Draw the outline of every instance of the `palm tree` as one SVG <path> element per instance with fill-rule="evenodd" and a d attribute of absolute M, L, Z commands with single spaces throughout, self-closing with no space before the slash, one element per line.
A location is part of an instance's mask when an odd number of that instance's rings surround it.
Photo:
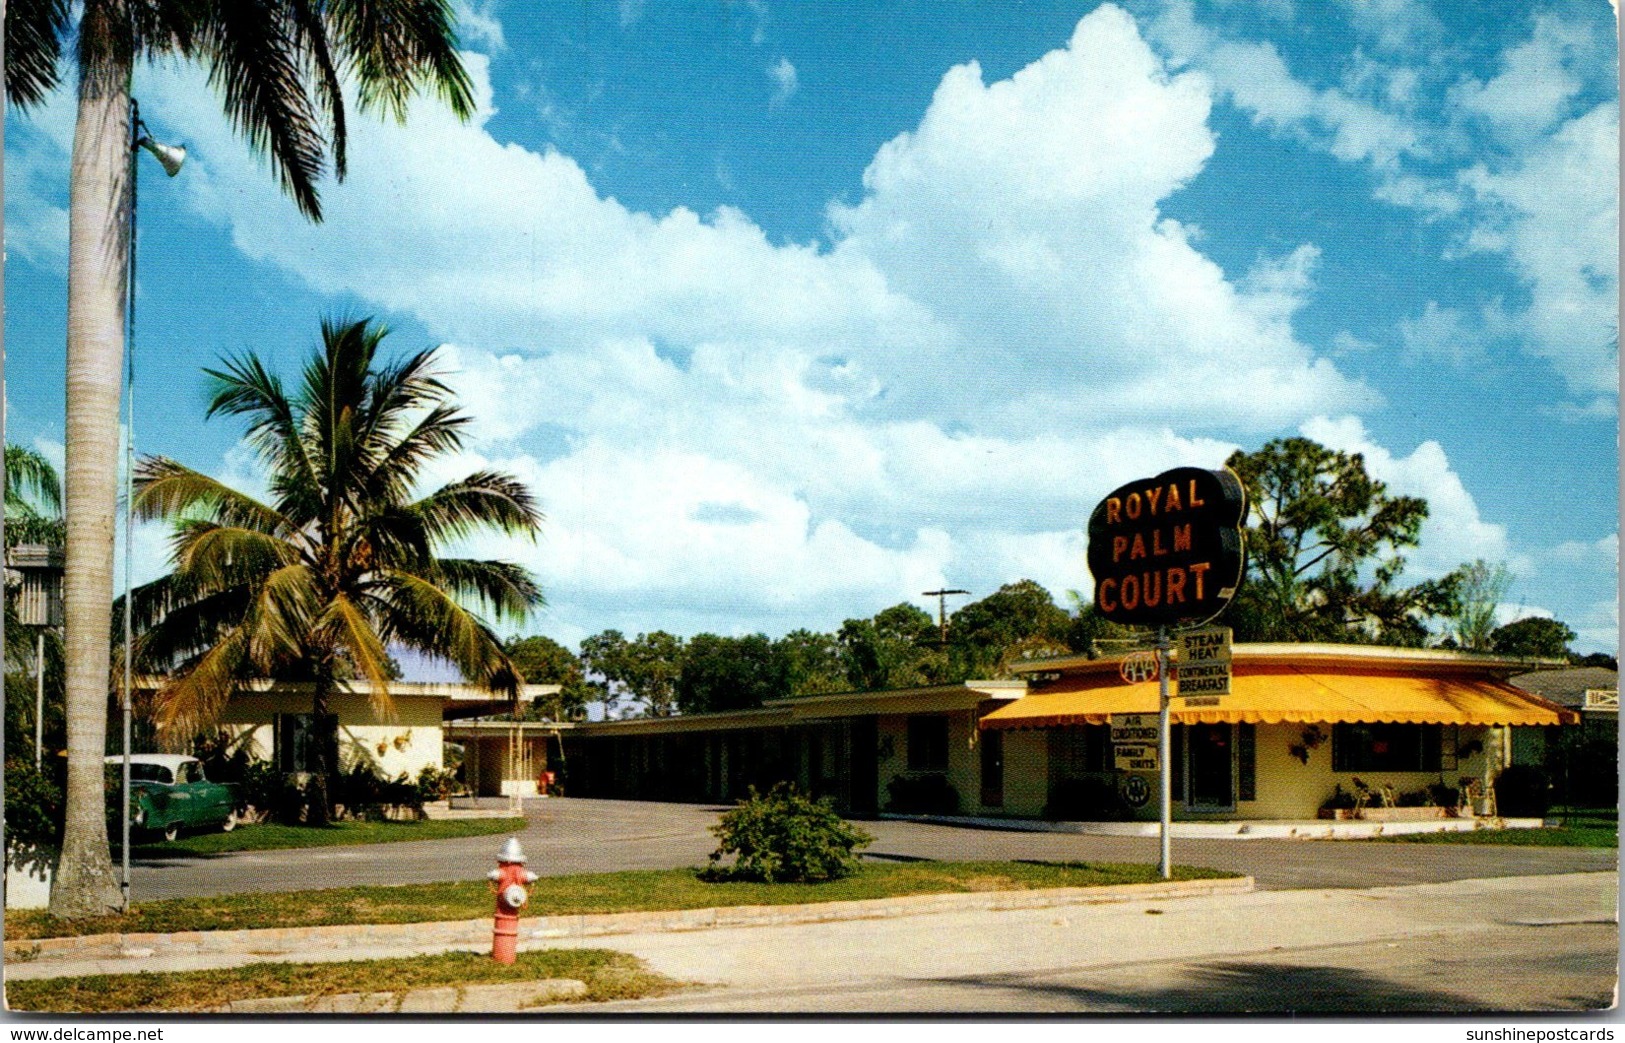
<path fill-rule="evenodd" d="M 253 676 L 303 681 L 313 686 L 313 720 L 325 721 L 330 698 L 348 676 L 367 678 L 375 711 L 390 713 L 388 646 L 398 644 L 450 661 L 470 680 L 492 690 L 516 694 L 519 674 L 492 629 L 464 604 L 471 600 L 501 619 L 522 620 L 542 599 L 532 577 L 513 563 L 439 556 L 441 546 L 484 530 L 534 538 L 542 518 L 526 485 L 506 474 L 482 470 L 418 498 L 412 494 L 433 458 L 460 448 L 466 421 L 433 369 L 433 349 L 385 365 L 376 355 L 386 330 L 364 321 L 322 324 L 322 349 L 311 358 L 294 395 L 252 355 L 230 359 L 216 372 L 209 414 L 239 415 L 248 421 L 247 436 L 269 471 L 270 503 L 263 503 L 168 458 L 146 457 L 136 470 L 136 515 L 175 521 L 171 574 L 141 589 L 136 602 L 143 629 L 137 651 L 143 663 L 174 670 L 156 699 L 159 731 L 184 740 L 215 721 L 238 683 Z M 318 822 L 326 817 L 326 742 L 317 742 L 311 807 Z"/>
<path fill-rule="evenodd" d="M 4 503 L 5 539 L 7 546 L 33 542 L 61 545 L 61 484 L 56 470 L 46 458 L 36 450 L 8 443 L 4 447 Z"/>
<path fill-rule="evenodd" d="M 67 652 L 68 772 L 67 823 L 49 911 L 60 917 L 94 916 L 120 908 L 103 818 L 102 769 L 109 667 L 114 519 L 117 505 L 118 420 L 130 196 L 131 80 L 136 63 L 176 56 L 203 64 L 234 125 L 255 150 L 268 155 L 285 191 L 309 219 L 321 219 L 318 189 L 329 152 L 337 178 L 345 175 L 345 106 L 340 73 L 353 83 L 361 110 L 382 109 L 403 119 L 409 99 L 421 86 L 434 90 L 464 119 L 474 110 L 470 83 L 460 62 L 447 0 L 81 0 L 10 0 L 5 9 L 5 68 L 7 101 L 24 108 L 38 104 L 57 84 L 65 44 L 72 39 L 77 78 L 77 114 L 70 169 L 67 354 L 65 631 Z"/>

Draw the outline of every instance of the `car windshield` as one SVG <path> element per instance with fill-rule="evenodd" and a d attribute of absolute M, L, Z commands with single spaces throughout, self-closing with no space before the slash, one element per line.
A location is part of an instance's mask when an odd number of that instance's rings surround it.
<path fill-rule="evenodd" d="M 165 784 L 172 784 L 174 780 L 171 770 L 167 767 L 155 764 L 131 763 L 130 768 L 132 781 L 141 781 Z"/>

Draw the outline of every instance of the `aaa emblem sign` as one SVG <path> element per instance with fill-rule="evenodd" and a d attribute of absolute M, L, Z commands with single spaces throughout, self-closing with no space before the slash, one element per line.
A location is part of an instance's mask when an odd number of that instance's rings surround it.
<path fill-rule="evenodd" d="M 1241 580 L 1244 564 L 1241 524 L 1246 512 L 1246 493 L 1233 472 L 1184 467 L 1126 484 L 1104 498 L 1091 515 L 1088 528 L 1088 563 L 1095 580 L 1095 604 L 1105 619 L 1129 625 L 1161 626 L 1212 619 L 1230 600 Z"/>

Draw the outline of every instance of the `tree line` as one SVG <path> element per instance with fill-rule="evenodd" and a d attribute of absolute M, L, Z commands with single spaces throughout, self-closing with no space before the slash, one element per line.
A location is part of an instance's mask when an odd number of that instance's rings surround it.
<path fill-rule="evenodd" d="M 1045 587 L 1023 578 L 953 612 L 944 633 L 929 613 L 905 601 L 865 618 L 847 619 L 831 633 L 799 629 L 780 636 L 699 634 L 686 639 L 660 629 L 629 636 L 612 628 L 582 640 L 578 653 L 543 635 L 510 639 L 505 649 L 528 682 L 561 684 L 561 692 L 527 712 L 556 720 L 580 714 L 588 702 L 651 716 L 747 709 L 777 698 L 930 685 L 1004 676 L 1022 659 L 1065 654 L 1102 655 L 1147 641 L 1149 633 L 1109 623 L 1078 591 L 1065 591 L 1065 609 Z M 1405 552 L 1418 545 L 1429 507 L 1423 498 L 1395 494 L 1368 472 L 1362 455 L 1334 450 L 1304 437 L 1273 440 L 1254 452 L 1235 452 L 1226 462 L 1248 488 L 1247 580 L 1217 623 L 1232 627 L 1236 641 L 1332 642 L 1444 648 L 1615 666 L 1610 655 L 1574 656 L 1569 647 L 1577 635 L 1560 620 L 1532 617 L 1497 626 L 1497 611 L 1513 581 L 1505 565 L 1476 560 L 1436 579 L 1404 585 Z"/>

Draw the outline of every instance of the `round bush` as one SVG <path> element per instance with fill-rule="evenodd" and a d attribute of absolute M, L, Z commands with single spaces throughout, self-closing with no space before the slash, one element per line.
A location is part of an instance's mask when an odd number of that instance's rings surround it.
<path fill-rule="evenodd" d="M 712 831 L 720 842 L 703 877 L 712 880 L 746 880 L 770 883 L 787 882 L 818 882 L 842 878 L 857 869 L 856 850 L 874 841 L 872 836 L 844 821 L 826 801 L 809 799 L 787 783 L 780 783 L 764 796 L 751 787 L 748 798 L 724 814 Z M 730 856 L 735 858 L 730 866 L 722 863 Z"/>

